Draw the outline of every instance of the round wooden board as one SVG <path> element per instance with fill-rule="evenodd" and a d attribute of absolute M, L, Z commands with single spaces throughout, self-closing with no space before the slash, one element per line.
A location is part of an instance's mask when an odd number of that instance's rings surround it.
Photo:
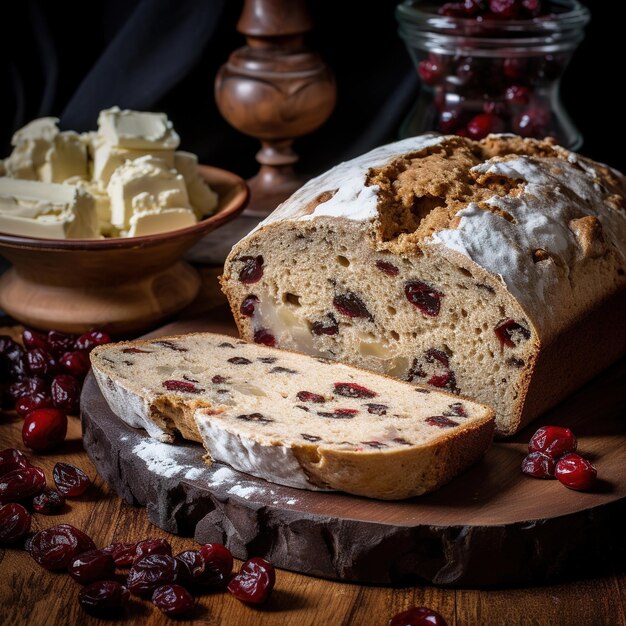
<path fill-rule="evenodd" d="M 100 473 L 126 501 L 145 506 L 151 522 L 172 533 L 194 536 L 200 542 L 224 542 L 239 559 L 262 555 L 281 568 L 327 578 L 383 584 L 423 580 L 442 585 L 475 586 L 532 582 L 585 573 L 602 566 L 608 552 L 626 552 L 623 528 L 626 524 L 626 361 L 622 361 L 513 439 L 495 443 L 481 462 L 433 494 L 401 502 L 376 501 L 339 493 L 310 492 L 274 485 L 216 464 L 210 467 L 203 463 L 203 447 L 183 440 L 172 446 L 150 439 L 144 431 L 131 428 L 110 411 L 91 374 L 85 383 L 82 400 L 84 445 Z M 567 489 L 557 481 L 532 479 L 519 472 L 530 434 L 541 424 L 568 425 L 579 437 L 579 451 L 597 464 L 600 480 L 592 492 L 576 492 Z"/>

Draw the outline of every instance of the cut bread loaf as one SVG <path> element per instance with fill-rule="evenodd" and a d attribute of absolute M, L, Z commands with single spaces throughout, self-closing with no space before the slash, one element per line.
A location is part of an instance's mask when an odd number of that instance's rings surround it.
<path fill-rule="evenodd" d="M 496 408 L 496 431 L 501 435 L 512 434 L 626 352 L 626 327 L 621 319 L 626 309 L 626 185 L 623 175 L 550 143 L 507 135 L 476 142 L 458 137 L 416 137 L 382 147 L 336 167 L 302 187 L 234 248 L 226 261 L 222 282 L 243 339 L 334 359 L 388 375 L 469 396 Z"/>
<path fill-rule="evenodd" d="M 245 472 L 276 483 L 307 489 L 332 489 L 380 499 L 399 499 L 420 495 L 441 486 L 480 457 L 490 444 L 493 432 L 493 411 L 478 403 L 446 393 L 412 385 L 327 360 L 243 342 L 221 335 L 203 333 L 99 346 L 90 354 L 95 377 L 111 409 L 131 426 L 142 427 L 161 441 L 173 441 L 176 430 L 189 439 L 202 441 L 210 457 Z"/>

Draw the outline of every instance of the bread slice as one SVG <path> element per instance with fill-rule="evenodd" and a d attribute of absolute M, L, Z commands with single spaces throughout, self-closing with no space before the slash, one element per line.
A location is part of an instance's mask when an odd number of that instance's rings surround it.
<path fill-rule="evenodd" d="M 221 280 L 243 339 L 322 356 L 413 382 L 469 396 L 496 409 L 496 432 L 502 436 L 514 433 L 626 352 L 626 327 L 617 315 L 626 297 L 626 179 L 617 172 L 548 142 L 509 136 L 491 136 L 480 142 L 458 137 L 421 136 L 386 145 L 336 167 L 305 184 L 231 250 Z"/>
<path fill-rule="evenodd" d="M 171 443 L 177 430 L 185 438 L 203 442 L 210 458 L 269 481 L 303 489 L 339 490 L 380 499 L 400 499 L 427 493 L 442 485 L 479 458 L 489 446 L 493 433 L 493 410 L 478 403 L 445 392 L 414 386 L 397 380 L 335 362 L 244 342 L 218 334 L 201 333 L 100 346 L 91 353 L 93 369 L 101 390 L 112 410 L 131 426 L 145 428 L 151 436 Z"/>

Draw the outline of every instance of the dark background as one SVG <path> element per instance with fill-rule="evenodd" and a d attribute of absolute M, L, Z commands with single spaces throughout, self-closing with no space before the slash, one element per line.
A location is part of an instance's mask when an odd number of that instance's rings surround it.
<path fill-rule="evenodd" d="M 27 0 L 3 3 L 0 33 L 3 48 L 0 60 L 1 81 L 0 154 L 8 154 L 11 133 L 29 120 L 42 115 L 59 116 L 63 127 L 81 131 L 95 128 L 97 111 L 112 105 L 147 110 L 167 111 L 182 139 L 182 148 L 198 153 L 201 161 L 249 176 L 256 170 L 254 156 L 259 144 L 232 129 L 221 117 L 214 104 L 213 85 L 215 74 L 230 52 L 245 42 L 235 28 L 243 2 L 232 0 L 106 0 L 99 2 L 66 2 L 47 0 Z M 396 1 L 308 0 L 316 27 L 307 39 L 331 66 L 337 78 L 338 104 L 330 120 L 311 136 L 298 140 L 296 147 L 303 157 L 299 169 L 310 174 L 397 137 L 399 127 L 414 100 L 418 87 L 417 77 L 398 34 L 394 11 Z M 586 139 L 581 152 L 626 171 L 624 148 L 623 109 L 618 93 L 622 85 L 625 32 L 614 3 L 588 1 L 593 16 L 585 38 L 566 73 L 562 86 L 563 102 Z"/>

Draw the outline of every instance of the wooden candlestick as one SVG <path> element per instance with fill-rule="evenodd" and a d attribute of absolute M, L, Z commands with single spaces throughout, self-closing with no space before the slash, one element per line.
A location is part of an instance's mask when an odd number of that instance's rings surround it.
<path fill-rule="evenodd" d="M 228 122 L 240 131 L 260 140 L 262 147 L 255 157 L 261 166 L 259 172 L 247 182 L 252 194 L 247 214 L 263 216 L 270 212 L 305 181 L 293 171 L 293 166 L 298 160 L 298 155 L 291 149 L 294 138 L 310 133 L 326 121 L 334 108 L 336 93 L 334 78 L 331 71 L 318 54 L 305 47 L 303 35 L 313 27 L 306 8 L 305 0 L 245 0 L 243 11 L 237 25 L 237 30 L 246 36 L 247 45 L 233 52 L 218 72 L 215 83 L 216 102 L 221 113 Z"/>

